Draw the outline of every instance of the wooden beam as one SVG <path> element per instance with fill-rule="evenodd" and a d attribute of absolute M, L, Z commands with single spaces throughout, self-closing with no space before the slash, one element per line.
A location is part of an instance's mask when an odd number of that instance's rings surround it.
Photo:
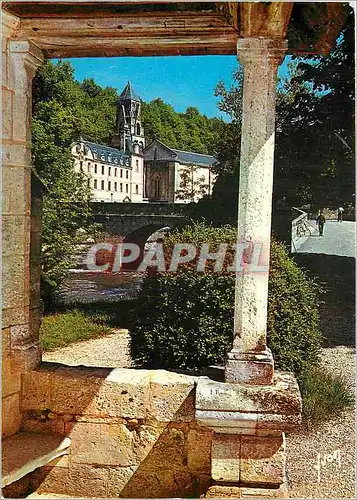
<path fill-rule="evenodd" d="M 17 34 L 16 39 L 29 39 L 45 51 L 47 57 L 67 57 L 164 55 L 232 54 L 236 54 L 237 32 L 228 22 L 222 14 L 213 13 L 171 12 L 158 12 L 138 15 L 128 14 L 120 14 L 104 17 L 54 17 L 22 18 L 20 28 Z"/>
<path fill-rule="evenodd" d="M 327 5 L 327 20 L 326 20 L 324 32 L 321 37 L 316 43 L 314 48 L 316 52 L 325 55 L 327 55 L 331 49 L 339 35 L 340 31 L 344 24 L 347 16 L 347 11 L 346 6 L 340 3 L 336 3 L 328 2 Z"/>
<path fill-rule="evenodd" d="M 293 6 L 293 2 L 271 2 L 267 3 L 263 2 L 259 2 L 255 3 L 251 2 L 240 2 L 240 37 L 247 37 L 285 38 Z"/>

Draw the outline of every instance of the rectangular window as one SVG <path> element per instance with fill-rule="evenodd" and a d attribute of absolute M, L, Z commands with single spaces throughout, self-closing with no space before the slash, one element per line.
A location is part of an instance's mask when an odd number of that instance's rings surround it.
<path fill-rule="evenodd" d="M 136 186 L 136 193 L 137 195 L 139 191 L 139 187 L 137 184 Z"/>
<path fill-rule="evenodd" d="M 94 179 L 94 189 L 97 189 L 97 179 Z"/>
<path fill-rule="evenodd" d="M 94 167 L 94 172 L 97 173 L 97 164 L 95 164 Z"/>
<path fill-rule="evenodd" d="M 90 188 L 90 179 L 88 179 L 87 182 L 88 187 Z"/>
<path fill-rule="evenodd" d="M 104 190 L 104 180 L 102 180 L 101 183 L 101 189 Z"/>
<path fill-rule="evenodd" d="M 89 173 L 91 169 L 91 165 L 89 161 L 88 163 L 88 166 L 87 169 Z"/>
<path fill-rule="evenodd" d="M 103 165 L 102 167 L 102 175 L 104 175 L 104 171 L 105 167 Z"/>
<path fill-rule="evenodd" d="M 139 160 L 136 160 L 136 171 L 139 171 Z"/>
<path fill-rule="evenodd" d="M 128 192 L 129 188 L 128 190 L 129 186 L 130 185 L 126 184 L 126 193 L 128 193 Z"/>
<path fill-rule="evenodd" d="M 114 191 L 117 191 L 117 182 L 114 182 Z"/>
<path fill-rule="evenodd" d="M 108 189 L 110 192 L 111 188 L 111 183 L 112 182 L 108 181 Z"/>
<path fill-rule="evenodd" d="M 124 184 L 120 183 L 120 191 L 122 194 L 123 190 L 123 185 Z"/>
<path fill-rule="evenodd" d="M 114 171 L 114 176 L 117 177 L 117 168 L 115 168 Z"/>
<path fill-rule="evenodd" d="M 80 169 L 82 173 L 83 171 L 83 161 L 80 161 Z"/>
<path fill-rule="evenodd" d="M 123 175 L 123 169 L 120 169 L 120 176 L 122 179 Z"/>
<path fill-rule="evenodd" d="M 108 167 L 108 175 L 111 176 L 111 167 Z"/>
<path fill-rule="evenodd" d="M 130 171 L 126 170 L 126 179 L 130 178 L 129 177 L 129 172 Z"/>

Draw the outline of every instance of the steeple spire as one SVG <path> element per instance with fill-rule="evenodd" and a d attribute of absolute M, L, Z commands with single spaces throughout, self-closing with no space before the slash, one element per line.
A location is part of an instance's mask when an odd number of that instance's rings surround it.
<path fill-rule="evenodd" d="M 116 132 L 112 139 L 112 146 L 124 151 L 142 151 L 145 146 L 144 131 L 141 122 L 141 100 L 132 87 L 129 80 L 124 89 L 120 95 L 117 104 Z"/>

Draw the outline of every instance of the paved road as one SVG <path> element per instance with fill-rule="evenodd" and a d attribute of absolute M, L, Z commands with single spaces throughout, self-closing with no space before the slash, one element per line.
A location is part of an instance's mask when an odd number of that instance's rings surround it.
<path fill-rule="evenodd" d="M 325 225 L 324 234 L 321 238 L 318 233 L 310 236 L 306 242 L 299 248 L 298 253 L 312 253 L 334 255 L 351 257 L 355 257 L 355 253 L 356 223 L 347 221 L 340 222 L 332 220 L 333 221 L 328 220 Z"/>

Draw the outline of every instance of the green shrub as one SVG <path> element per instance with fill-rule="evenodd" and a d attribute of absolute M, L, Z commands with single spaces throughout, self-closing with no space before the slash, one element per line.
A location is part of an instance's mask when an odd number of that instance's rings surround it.
<path fill-rule="evenodd" d="M 177 273 L 152 273 L 144 279 L 143 287 L 139 295 L 131 329 L 133 334 L 132 347 L 133 357 L 142 365 L 154 368 L 170 368 L 189 369 L 224 363 L 225 355 L 231 347 L 233 332 L 234 290 L 235 274 L 220 274 L 211 272 L 197 273 L 191 263 L 180 266 Z M 319 330 L 318 315 L 317 285 L 290 259 L 284 247 L 273 241 L 271 248 L 271 260 L 268 321 L 268 343 L 273 352 L 277 367 L 286 370 L 291 370 L 298 374 L 317 361 L 322 338 Z M 214 228 L 199 222 L 172 234 L 165 240 L 164 255 L 169 256 L 174 243 L 195 243 L 198 247 L 202 243 L 210 243 L 211 252 L 220 242 L 232 245 L 236 242 L 236 230 L 230 226 Z"/>
<path fill-rule="evenodd" d="M 40 331 L 40 337 L 42 344 L 44 350 L 50 350 L 59 347 L 63 347 L 77 341 L 86 340 L 104 335 L 111 332 L 111 329 L 94 321 L 84 313 L 77 310 L 45 316 L 42 323 Z"/>
<path fill-rule="evenodd" d="M 343 377 L 340 375 L 333 374 L 326 370 L 319 367 L 315 367 L 305 372 L 299 379 L 299 384 L 302 396 L 303 404 L 303 415 L 302 413 L 304 427 L 309 430 L 329 420 L 334 416 L 340 415 L 343 411 L 354 408 L 355 398 L 353 393 Z"/>

